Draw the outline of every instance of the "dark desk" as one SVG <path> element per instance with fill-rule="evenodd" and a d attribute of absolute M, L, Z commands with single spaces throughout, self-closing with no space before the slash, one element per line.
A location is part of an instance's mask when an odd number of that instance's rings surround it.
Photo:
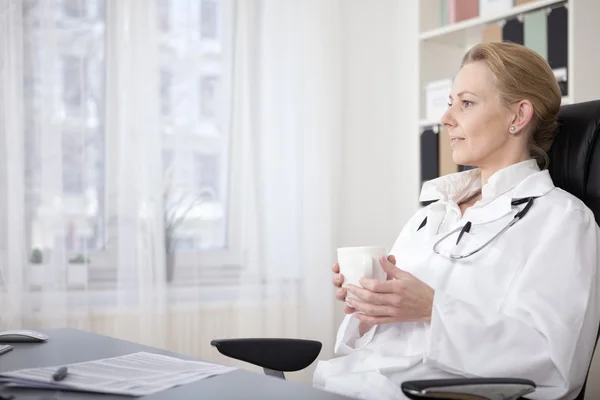
<path fill-rule="evenodd" d="M 193 360 L 194 358 L 105 336 L 73 329 L 59 329 L 55 330 L 42 330 L 51 337 L 46 343 L 14 344 L 15 350 L 0 356 L 0 372 L 26 368 L 61 365 L 123 355 L 140 351 L 145 351 Z M 144 399 L 164 400 L 195 399 L 295 399 L 340 400 L 346 398 L 334 394 L 315 389 L 311 387 L 243 370 L 237 370 L 232 372 L 202 380 L 145 397 Z M 15 400 L 35 399 L 39 400 L 62 399 L 116 400 L 131 399 L 135 397 L 46 390 L 11 389 L 10 393 L 15 394 Z"/>

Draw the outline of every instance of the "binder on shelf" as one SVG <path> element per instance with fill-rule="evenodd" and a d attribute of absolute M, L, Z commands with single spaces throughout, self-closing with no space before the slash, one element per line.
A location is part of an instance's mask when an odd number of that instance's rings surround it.
<path fill-rule="evenodd" d="M 548 60 L 548 40 L 547 17 L 546 10 L 539 10 L 525 14 L 523 23 L 524 39 L 524 45 L 540 54 L 544 59 Z"/>
<path fill-rule="evenodd" d="M 439 141 L 438 134 L 434 132 L 434 128 L 430 126 L 424 129 L 421 135 L 420 141 L 421 163 L 421 184 L 429 180 L 437 178 L 439 175 Z"/>
<path fill-rule="evenodd" d="M 562 96 L 568 96 L 568 89 L 567 73 L 568 65 L 568 8 L 563 5 L 551 9 L 547 17 L 547 61 L 557 77 L 561 90 Z"/>
<path fill-rule="evenodd" d="M 439 176 L 443 176 L 448 174 L 455 173 L 459 171 L 458 165 L 454 161 L 452 155 L 453 151 L 447 130 L 445 127 L 441 127 L 438 135 L 439 171 Z"/>
<path fill-rule="evenodd" d="M 502 41 L 502 25 L 495 23 L 489 24 L 484 27 L 482 31 L 482 42 L 498 42 Z"/>
<path fill-rule="evenodd" d="M 522 23 L 519 18 L 514 18 L 507 20 L 502 28 L 502 37 L 503 41 L 507 42 L 511 42 L 523 45 L 524 43 L 524 27 Z"/>
<path fill-rule="evenodd" d="M 479 14 L 479 0 L 448 0 L 447 6 L 448 8 L 448 23 L 455 23 L 460 21 L 477 17 Z"/>
<path fill-rule="evenodd" d="M 442 79 L 430 82 L 425 87 L 426 109 L 426 118 L 431 121 L 435 121 L 439 120 L 447 109 L 448 99 L 452 85 L 452 79 Z"/>
<path fill-rule="evenodd" d="M 513 7 L 513 0 L 480 0 L 479 7 L 479 15 L 483 17 L 497 15 L 501 13 L 505 12 L 509 10 Z"/>
<path fill-rule="evenodd" d="M 448 0 L 439 0 L 440 4 L 440 12 L 441 10 L 440 19 L 440 26 L 446 26 L 448 23 Z"/>

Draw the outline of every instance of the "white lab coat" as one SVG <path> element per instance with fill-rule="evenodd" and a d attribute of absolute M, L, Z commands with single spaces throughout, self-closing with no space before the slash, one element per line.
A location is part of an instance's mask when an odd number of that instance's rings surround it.
<path fill-rule="evenodd" d="M 478 169 L 445 176 L 425 183 L 420 200 L 440 200 L 419 210 L 403 228 L 391 252 L 396 258 L 398 267 L 409 272 L 435 289 L 431 323 L 398 323 L 376 326 L 358 339 L 358 320 L 352 316 L 346 316 L 338 331 L 334 352 L 341 357 L 319 362 L 314 377 L 314 386 L 362 399 L 404 399 L 399 385 L 405 380 L 463 377 L 515 377 L 532 379 L 538 386 L 536 392 L 528 397 L 532 399 L 572 399 L 580 392 L 590 362 L 600 320 L 598 300 L 599 229 L 591 212 L 580 200 L 553 185 L 548 171 L 540 171 L 533 159 L 508 167 L 494 174 L 482 189 L 482 198 L 461 216 L 457 203 L 480 188 Z M 444 234 L 470 220 L 473 226 L 457 247 L 454 235 L 440 245 L 444 249 L 460 254 L 478 247 L 507 225 L 524 205 L 511 206 L 511 199 L 538 196 L 527 215 L 481 251 L 466 259 L 454 261 L 433 252 L 432 245 Z M 426 226 L 417 230 L 426 216 Z"/>

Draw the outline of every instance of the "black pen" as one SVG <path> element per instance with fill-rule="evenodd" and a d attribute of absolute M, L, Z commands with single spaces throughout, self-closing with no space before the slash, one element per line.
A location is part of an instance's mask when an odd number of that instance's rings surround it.
<path fill-rule="evenodd" d="M 458 245 L 464 233 L 466 233 L 470 232 L 471 227 L 471 223 L 469 220 L 463 227 L 461 230 L 456 242 L 456 245 Z"/>
<path fill-rule="evenodd" d="M 61 367 L 54 373 L 52 377 L 54 381 L 59 381 L 63 380 L 67 377 L 68 373 L 68 369 L 66 366 L 62 366 L 64 367 Z"/>

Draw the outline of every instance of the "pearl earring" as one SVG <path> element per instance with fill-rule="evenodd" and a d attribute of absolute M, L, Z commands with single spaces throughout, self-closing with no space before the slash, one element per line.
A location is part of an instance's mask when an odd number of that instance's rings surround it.
<path fill-rule="evenodd" d="M 516 129 L 516 127 L 515 126 L 511 126 L 510 129 L 510 131 L 514 133 Z"/>

